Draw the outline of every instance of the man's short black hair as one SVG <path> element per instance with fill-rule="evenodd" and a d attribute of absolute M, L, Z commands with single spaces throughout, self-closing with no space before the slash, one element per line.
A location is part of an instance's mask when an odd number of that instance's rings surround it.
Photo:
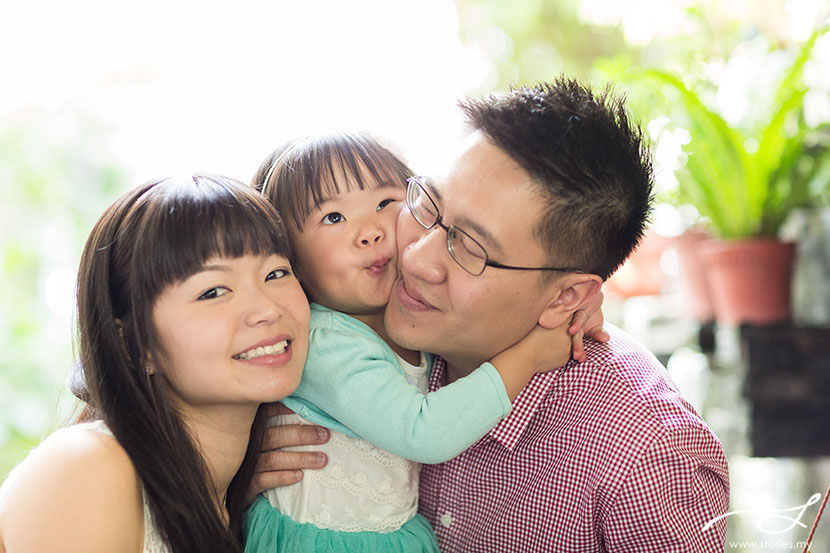
<path fill-rule="evenodd" d="M 527 172 L 539 187 L 548 207 L 535 231 L 552 264 L 578 268 L 606 279 L 620 266 L 641 240 L 649 217 L 652 202 L 653 176 L 649 152 L 639 127 L 631 122 L 624 106 L 624 97 L 613 95 L 609 86 L 600 94 L 593 93 L 590 87 L 572 79 L 561 77 L 554 81 L 533 86 L 513 88 L 505 94 L 494 94 L 481 99 L 467 99 L 460 103 L 471 131 L 480 130 L 496 146 L 504 151 Z"/>

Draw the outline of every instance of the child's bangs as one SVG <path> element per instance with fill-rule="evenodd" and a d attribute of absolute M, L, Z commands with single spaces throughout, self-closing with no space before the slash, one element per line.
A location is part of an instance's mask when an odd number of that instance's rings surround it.
<path fill-rule="evenodd" d="M 308 216 L 328 200 L 354 189 L 363 190 L 379 187 L 405 187 L 407 178 L 413 176 L 412 171 L 393 153 L 371 137 L 358 133 L 338 133 L 316 138 L 310 138 L 293 145 L 286 153 L 291 158 L 286 160 L 290 173 L 286 178 L 291 184 L 292 191 L 275 192 L 280 205 L 287 206 L 293 223 L 299 228 Z"/>

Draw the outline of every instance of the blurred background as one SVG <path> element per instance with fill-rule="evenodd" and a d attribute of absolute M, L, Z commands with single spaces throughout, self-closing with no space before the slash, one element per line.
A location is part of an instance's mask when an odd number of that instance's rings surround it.
<path fill-rule="evenodd" d="M 169 1 L 122 2 L 33 0 L 5 5 L 0 26 L 0 269 L 0 478 L 46 435 L 72 418 L 75 405 L 63 384 L 73 359 L 74 278 L 83 241 L 102 210 L 127 188 L 155 177 L 206 170 L 248 180 L 271 149 L 296 134 L 345 127 L 369 130 L 395 142 L 417 171 L 428 173 L 460 133 L 454 100 L 567 74 L 627 93 L 630 110 L 645 129 L 653 148 L 659 201 L 647 239 L 631 259 L 606 285 L 605 317 L 638 337 L 663 361 L 675 382 L 719 435 L 729 456 L 732 490 L 727 552 L 801 550 L 830 480 L 830 41 L 828 0 L 473 0 L 253 2 Z M 830 552 L 830 518 L 818 526 L 811 551 Z M 729 280 L 728 267 L 739 269 L 737 284 Z"/>

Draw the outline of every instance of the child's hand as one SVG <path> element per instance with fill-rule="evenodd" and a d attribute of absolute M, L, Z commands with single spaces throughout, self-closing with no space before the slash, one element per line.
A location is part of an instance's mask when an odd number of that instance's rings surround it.
<path fill-rule="evenodd" d="M 596 340 L 602 342 L 606 342 L 611 338 L 608 334 L 602 327 L 604 320 L 601 308 L 603 296 L 600 290 L 583 309 L 575 312 L 572 318 L 568 332 L 572 337 L 572 358 L 578 361 L 584 361 L 586 355 L 583 342 L 583 334 Z"/>
<path fill-rule="evenodd" d="M 325 466 L 327 462 L 325 454 L 317 452 L 298 452 L 280 451 L 280 448 L 295 446 L 323 444 L 329 440 L 329 431 L 321 426 L 307 425 L 283 425 L 266 428 L 264 432 L 262 447 L 257 461 L 257 465 L 246 497 L 248 504 L 252 503 L 258 494 L 269 489 L 294 484 L 303 478 L 303 469 L 319 469 Z M 273 403 L 266 407 L 268 417 L 293 412 L 281 404 Z"/>
<path fill-rule="evenodd" d="M 581 310 L 575 312 L 570 322 L 554 329 L 546 329 L 538 325 L 522 340 L 494 357 L 491 361 L 501 375 L 510 400 L 513 401 L 520 391 L 536 373 L 550 370 L 562 366 L 572 358 L 580 362 L 584 360 L 586 355 L 583 343 L 583 334 L 604 343 L 611 338 L 602 327 L 604 320 L 601 310 L 603 295 L 600 290 Z"/>
<path fill-rule="evenodd" d="M 572 338 L 568 331 L 570 324 L 566 323 L 554 329 L 546 329 L 537 324 L 533 330 L 519 342 L 495 356 L 491 361 L 496 368 L 503 380 L 510 402 L 514 400 L 522 389 L 536 373 L 551 370 L 561 366 L 568 362 L 571 357 Z"/>

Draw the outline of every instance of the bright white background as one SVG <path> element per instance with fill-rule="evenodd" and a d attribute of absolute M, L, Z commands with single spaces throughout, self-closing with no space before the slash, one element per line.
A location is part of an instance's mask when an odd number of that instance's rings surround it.
<path fill-rule="evenodd" d="M 0 120 L 30 110 L 48 113 L 70 128 L 80 116 L 101 123 L 113 138 L 105 147 L 142 182 L 146 177 L 211 170 L 247 180 L 267 153 L 285 139 L 301 133 L 344 127 L 372 130 L 400 143 L 415 164 L 441 153 L 451 141 L 456 120 L 455 99 L 485 83 L 489 69 L 479 54 L 462 46 L 458 36 L 458 17 L 452 0 L 391 1 L 385 0 L 239 1 L 233 2 L 149 0 L 140 2 L 81 0 L 70 2 L 37 0 L 8 3 L 0 18 Z"/>

